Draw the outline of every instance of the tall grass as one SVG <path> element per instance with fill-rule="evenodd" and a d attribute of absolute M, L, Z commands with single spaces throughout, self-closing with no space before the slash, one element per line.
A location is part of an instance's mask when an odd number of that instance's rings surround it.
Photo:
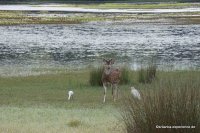
<path fill-rule="evenodd" d="M 141 83 L 150 83 L 155 79 L 156 75 L 157 68 L 156 65 L 152 64 L 151 64 L 146 68 L 141 68 L 139 71 L 138 78 L 138 82 Z"/>
<path fill-rule="evenodd" d="M 131 77 L 131 72 L 130 68 L 129 68 L 125 66 L 121 68 L 121 79 L 120 83 L 123 84 L 129 84 L 131 82 L 131 78 L 130 75 Z"/>
<path fill-rule="evenodd" d="M 102 86 L 102 81 L 101 80 L 103 71 L 103 67 L 99 67 L 97 68 L 93 68 L 90 72 L 90 77 L 89 82 L 91 86 Z"/>
<path fill-rule="evenodd" d="M 198 133 L 200 130 L 200 80 L 199 76 L 194 77 L 190 75 L 186 75 L 189 77 L 181 77 L 177 78 L 178 74 L 177 77 L 169 77 L 160 79 L 156 83 L 143 87 L 147 89 L 141 90 L 142 100 L 138 100 L 131 97 L 126 100 L 126 104 L 123 104 L 122 117 L 126 127 L 127 133 L 189 133 L 187 132 L 194 133 Z M 192 125 L 196 128 L 191 128 Z"/>
<path fill-rule="evenodd" d="M 102 82 L 101 80 L 103 71 L 103 67 L 98 67 L 100 68 L 93 68 L 90 72 L 90 77 L 89 82 L 91 86 L 102 86 Z M 120 84 L 129 84 L 131 82 L 130 75 L 131 70 L 127 67 L 123 67 L 120 69 L 121 71 Z"/>

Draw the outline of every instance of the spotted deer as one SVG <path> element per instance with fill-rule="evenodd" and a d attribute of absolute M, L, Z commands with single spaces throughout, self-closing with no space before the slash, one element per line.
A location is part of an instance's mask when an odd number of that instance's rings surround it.
<path fill-rule="evenodd" d="M 112 59 L 109 60 L 103 59 L 104 64 L 103 68 L 102 81 L 104 89 L 104 97 L 103 101 L 105 104 L 106 97 L 107 85 L 110 84 L 112 89 L 112 96 L 114 101 L 116 101 L 116 99 L 118 96 L 118 85 L 120 81 L 120 79 L 121 71 L 119 69 L 113 68 L 113 65 L 115 61 Z"/>

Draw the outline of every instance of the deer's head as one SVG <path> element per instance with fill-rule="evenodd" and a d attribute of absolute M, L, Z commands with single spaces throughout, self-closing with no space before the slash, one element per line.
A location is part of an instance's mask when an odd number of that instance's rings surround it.
<path fill-rule="evenodd" d="M 104 73 L 108 75 L 109 74 L 110 74 L 113 63 L 114 65 L 114 60 L 112 59 L 106 60 L 108 59 L 103 59 L 104 65 Z"/>

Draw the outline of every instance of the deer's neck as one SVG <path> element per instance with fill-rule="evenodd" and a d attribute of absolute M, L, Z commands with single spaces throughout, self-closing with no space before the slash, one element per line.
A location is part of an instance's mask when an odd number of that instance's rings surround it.
<path fill-rule="evenodd" d="M 112 71 L 112 69 L 107 70 L 109 69 L 104 69 L 104 74 L 106 75 L 110 75 L 110 74 Z"/>

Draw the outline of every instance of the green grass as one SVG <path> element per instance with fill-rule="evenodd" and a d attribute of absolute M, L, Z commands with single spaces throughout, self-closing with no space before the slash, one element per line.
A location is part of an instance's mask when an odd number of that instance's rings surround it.
<path fill-rule="evenodd" d="M 102 104 L 103 94 L 103 87 L 99 86 L 96 87 L 90 86 L 89 79 L 90 73 L 87 69 L 82 71 L 74 72 L 66 72 L 62 74 L 49 74 L 37 76 L 19 77 L 14 77 L 0 78 L 0 105 L 4 105 L 24 107 L 30 107 L 34 106 L 39 107 L 49 106 L 63 108 L 73 108 L 75 107 L 80 108 L 84 107 L 89 108 L 100 108 L 105 105 Z M 74 101 L 70 102 L 67 101 L 67 91 L 72 89 L 75 92 Z M 108 101 L 112 100 L 111 99 L 111 91 L 109 88 L 108 93 Z M 122 88 L 128 88 L 125 84 Z M 111 104 L 112 106 L 112 101 Z"/>
<path fill-rule="evenodd" d="M 180 85 L 187 82 L 189 86 L 198 86 L 200 82 L 197 82 L 193 85 L 194 81 L 200 81 L 200 71 L 173 71 L 167 72 L 161 71 L 157 71 L 156 79 L 150 84 L 142 84 L 137 81 L 139 73 L 138 71 L 130 71 L 130 85 L 120 85 L 119 87 L 120 97 L 116 103 L 113 102 L 110 88 L 108 88 L 107 96 L 107 100 L 105 104 L 102 103 L 103 97 L 103 87 L 91 86 L 89 82 L 90 72 L 89 70 L 80 70 L 78 71 L 63 71 L 63 73 L 48 74 L 35 76 L 19 77 L 0 77 L 0 113 L 1 111 L 0 120 L 0 132 L 9 133 L 15 132 L 18 133 L 34 132 L 32 133 L 47 132 L 84 132 L 88 133 L 99 132 L 112 133 L 119 132 L 119 133 L 124 131 L 124 126 L 122 121 L 120 121 L 120 114 L 119 109 L 122 101 L 124 101 L 129 94 L 130 90 L 130 86 L 134 86 L 144 93 L 159 87 L 157 86 L 170 86 L 174 85 L 176 89 Z M 67 100 L 67 91 L 71 89 L 75 92 L 74 100 L 70 101 Z M 169 81 L 172 81 L 177 84 L 173 84 Z"/>
<path fill-rule="evenodd" d="M 39 133 L 43 132 L 44 133 L 51 133 L 60 132 L 58 133 L 66 132 L 70 132 L 77 133 L 81 132 L 86 133 L 92 133 L 96 132 L 99 133 L 103 132 L 108 133 L 122 132 L 121 127 L 117 125 L 121 125 L 115 116 L 119 114 L 118 113 L 113 107 L 108 106 L 101 109 L 88 109 L 84 108 L 80 109 L 55 108 L 49 107 L 38 107 L 40 108 L 32 107 L 27 107 L 23 108 L 15 107 L 9 107 L 1 106 L 0 109 L 1 114 L 0 117 L 0 132 L 3 133 Z"/>
<path fill-rule="evenodd" d="M 45 132 L 47 133 L 52 132 L 83 132 L 88 133 L 99 132 L 103 132 L 107 133 L 112 132 L 121 132 L 123 128 L 116 126 L 120 124 L 116 116 L 119 116 L 114 104 L 111 99 L 111 91 L 108 92 L 108 102 L 105 104 L 102 103 L 103 97 L 103 87 L 91 87 L 89 84 L 89 72 L 86 70 L 83 71 L 73 72 L 67 72 L 63 74 L 50 74 L 37 76 L 19 77 L 14 77 L 0 78 L 0 113 L 1 111 L 0 120 L 0 132 L 9 133 L 15 132 L 16 133 L 22 133 L 31 132 L 36 133 Z M 70 101 L 67 100 L 67 91 L 71 89 L 75 92 L 74 100 Z"/>
<path fill-rule="evenodd" d="M 94 104 L 94 107 L 100 107 L 104 106 L 101 104 L 103 96 L 103 87 L 99 86 L 91 86 L 89 81 L 90 77 L 90 70 L 80 70 L 78 71 L 67 71 L 62 73 L 52 74 L 48 74 L 35 76 L 19 77 L 0 77 L 0 105 L 18 106 L 21 107 L 44 106 L 63 107 L 61 108 L 69 107 L 73 108 L 74 106 L 79 107 L 90 107 Z M 128 88 L 132 85 L 142 89 L 149 87 L 153 87 L 157 85 L 159 80 L 170 79 L 179 79 L 181 76 L 181 82 L 185 82 L 189 80 L 199 80 L 200 76 L 200 71 L 173 71 L 167 72 L 161 71 L 157 71 L 156 79 L 152 83 L 148 85 L 144 84 L 138 82 L 139 71 L 129 71 L 130 77 L 130 83 L 127 85 L 120 85 L 120 90 L 125 93 L 130 90 Z M 74 102 L 67 102 L 67 91 L 71 89 L 76 93 Z M 110 92 L 107 93 L 111 95 Z M 110 91 L 110 89 L 107 90 Z"/>

